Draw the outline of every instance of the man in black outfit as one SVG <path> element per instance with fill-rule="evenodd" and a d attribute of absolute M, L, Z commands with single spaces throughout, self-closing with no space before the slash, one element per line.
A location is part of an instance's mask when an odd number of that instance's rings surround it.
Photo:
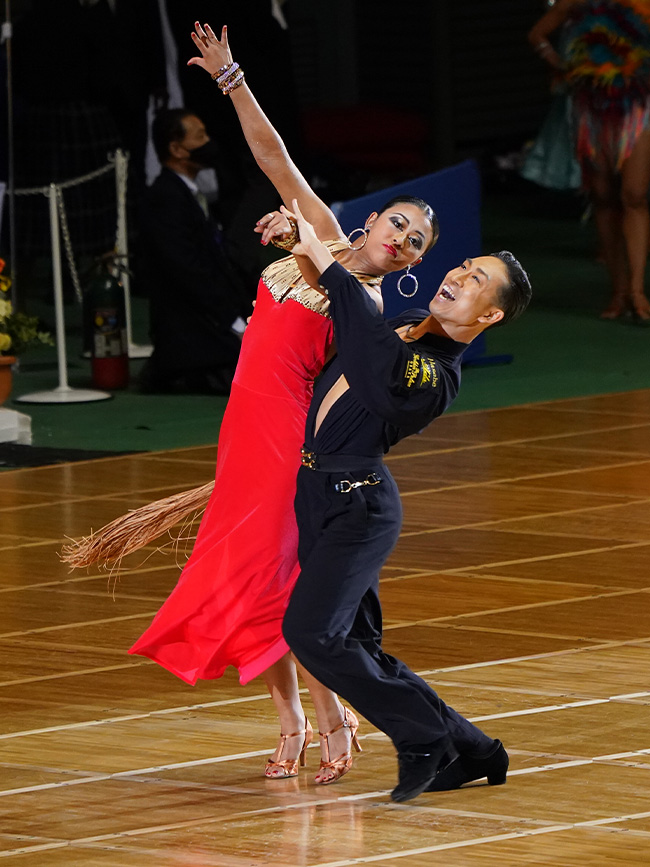
<path fill-rule="evenodd" d="M 153 123 L 152 136 L 157 155 L 162 164 L 161 172 L 145 195 L 141 211 L 138 268 L 149 298 L 151 333 L 154 350 L 142 373 L 141 386 L 144 391 L 163 392 L 228 394 L 237 361 L 245 320 L 251 310 L 251 299 L 242 286 L 241 278 L 228 260 L 220 242 L 217 224 L 211 218 L 206 201 L 195 180 L 200 169 L 212 166 L 218 157 L 216 146 L 210 139 L 201 120 L 194 114 L 183 109 L 160 111 Z"/>
<path fill-rule="evenodd" d="M 380 457 L 396 442 L 428 425 L 451 404 L 459 388 L 461 355 L 469 342 L 486 327 L 512 319 L 526 308 L 531 292 L 528 277 L 512 254 L 506 252 L 468 260 L 448 274 L 426 311 L 411 310 L 386 323 L 356 279 L 331 257 L 303 219 L 299 220 L 301 243 L 293 251 L 308 255 L 318 270 L 320 287 L 328 293 L 338 354 L 317 383 L 307 421 L 303 461 L 298 476 L 296 511 L 298 521 L 300 574 L 283 621 L 283 636 L 301 664 L 316 678 L 343 697 L 392 740 L 398 752 L 399 781 L 391 796 L 396 802 L 411 799 L 422 792 L 450 789 L 486 775 L 490 784 L 504 783 L 509 760 L 503 747 L 447 705 L 401 661 L 385 653 L 381 647 L 382 625 L 378 591 L 380 570 L 397 540 L 402 522 L 398 489 Z"/>

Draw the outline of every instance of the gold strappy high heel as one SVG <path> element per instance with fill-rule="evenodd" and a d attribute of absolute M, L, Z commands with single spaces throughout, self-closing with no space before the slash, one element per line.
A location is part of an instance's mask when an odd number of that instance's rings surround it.
<path fill-rule="evenodd" d="M 305 753 L 307 748 L 313 739 L 313 728 L 305 716 L 305 729 L 293 733 L 280 735 L 280 743 L 278 755 L 278 760 L 274 761 L 269 760 L 266 764 L 265 771 L 265 777 L 272 779 L 279 779 L 298 776 L 298 763 L 303 768 L 306 764 L 306 760 Z M 303 743 L 298 758 L 281 760 L 288 738 L 304 735 Z M 282 773 L 273 773 L 277 768 L 281 769 Z"/>
<path fill-rule="evenodd" d="M 317 780 L 318 784 L 325 785 L 335 782 L 351 769 L 353 761 L 351 750 L 341 755 L 335 760 L 330 760 L 329 737 L 343 728 L 349 728 L 351 737 L 351 743 L 357 752 L 363 752 L 357 737 L 359 721 L 353 712 L 345 706 L 343 721 L 327 733 L 318 732 L 324 743 L 327 760 L 321 760 L 319 770 L 329 770 L 333 772 L 333 776 L 325 780 Z"/>

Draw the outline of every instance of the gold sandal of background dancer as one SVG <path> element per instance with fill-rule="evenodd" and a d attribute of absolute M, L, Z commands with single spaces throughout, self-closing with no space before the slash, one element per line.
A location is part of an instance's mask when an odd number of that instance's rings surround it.
<path fill-rule="evenodd" d="M 305 716 L 305 728 L 293 733 L 280 735 L 280 744 L 278 750 L 278 760 L 274 761 L 270 760 L 266 763 L 265 772 L 266 777 L 272 779 L 280 779 L 298 776 L 298 764 L 304 768 L 306 764 L 306 750 L 313 739 L 313 728 Z M 293 759 L 280 760 L 289 738 L 299 736 L 304 735 L 303 743 L 298 757 Z M 279 769 L 281 773 L 273 773 Z"/>
<path fill-rule="evenodd" d="M 351 769 L 353 761 L 351 749 L 334 760 L 330 761 L 329 737 L 343 728 L 350 729 L 351 743 L 357 752 L 363 752 L 357 737 L 359 721 L 353 712 L 344 706 L 344 717 L 341 723 L 327 733 L 318 733 L 324 742 L 327 759 L 320 762 L 319 773 L 325 770 L 331 771 L 334 775 L 324 780 L 315 779 L 318 784 L 325 785 L 335 782 Z"/>

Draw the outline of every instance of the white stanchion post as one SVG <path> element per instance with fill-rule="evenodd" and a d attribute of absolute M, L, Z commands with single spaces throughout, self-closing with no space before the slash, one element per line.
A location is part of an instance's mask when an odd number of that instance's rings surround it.
<path fill-rule="evenodd" d="M 128 158 L 122 150 L 118 149 L 115 154 L 116 193 L 117 210 L 116 251 L 119 256 L 124 257 L 125 267 L 121 272 L 120 277 L 124 291 L 128 352 L 129 358 L 148 358 L 154 349 L 151 345 L 139 345 L 134 343 L 132 336 L 132 319 L 130 289 L 130 276 L 126 269 L 128 265 L 128 242 L 126 197 L 128 162 Z"/>
<path fill-rule="evenodd" d="M 59 388 L 65 390 L 69 389 L 67 374 L 67 361 L 63 299 L 63 286 L 60 247 L 60 231 L 58 211 L 58 189 L 53 182 L 50 186 L 49 201 L 49 209 L 54 291 L 56 338 L 59 379 Z"/>
<path fill-rule="evenodd" d="M 58 204 L 59 188 L 54 182 L 49 185 L 49 206 L 52 262 L 54 289 L 56 337 L 59 380 L 59 386 L 51 391 L 36 392 L 14 398 L 14 402 L 23 403 L 69 403 L 90 402 L 109 399 L 113 396 L 107 392 L 72 388 L 68 385 L 63 298 L 63 288 L 60 247 Z"/>

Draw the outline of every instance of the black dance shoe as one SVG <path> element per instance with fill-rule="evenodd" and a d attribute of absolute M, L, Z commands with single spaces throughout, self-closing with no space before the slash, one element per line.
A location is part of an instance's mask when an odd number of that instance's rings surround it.
<path fill-rule="evenodd" d="M 439 743 L 428 752 L 398 752 L 398 784 L 391 793 L 391 800 L 398 802 L 402 802 L 416 797 L 424 791 L 433 782 L 446 750 L 448 739 L 444 737 L 443 743 Z"/>
<path fill-rule="evenodd" d="M 456 789 L 467 783 L 486 777 L 489 785 L 498 785 L 505 784 L 509 761 L 508 754 L 499 740 L 495 740 L 493 749 L 487 754 L 481 757 L 473 757 L 466 754 L 462 754 L 439 772 L 426 788 L 426 792 L 436 792 Z"/>

